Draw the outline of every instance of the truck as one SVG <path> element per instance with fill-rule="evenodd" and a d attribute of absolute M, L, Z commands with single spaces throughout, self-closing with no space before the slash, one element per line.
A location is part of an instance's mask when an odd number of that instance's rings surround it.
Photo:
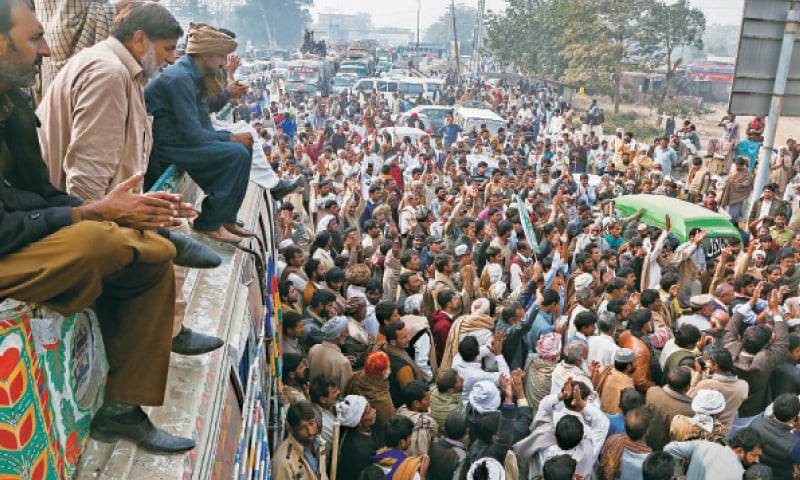
<path fill-rule="evenodd" d="M 327 61 L 314 59 L 315 60 L 295 60 L 290 62 L 287 71 L 287 77 L 286 92 L 316 95 L 314 94 L 328 95 L 330 83 L 330 71 Z"/>

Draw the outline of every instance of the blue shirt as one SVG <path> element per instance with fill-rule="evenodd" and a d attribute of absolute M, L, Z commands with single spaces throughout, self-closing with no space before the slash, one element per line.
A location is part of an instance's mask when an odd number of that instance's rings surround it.
<path fill-rule="evenodd" d="M 540 310 L 535 319 L 531 329 L 526 336 L 526 340 L 530 352 L 534 352 L 538 340 L 541 336 L 555 331 L 552 319 L 552 314 L 547 313 Z"/>
<path fill-rule="evenodd" d="M 459 125 L 452 123 L 453 124 L 446 125 L 440 128 L 439 133 L 441 135 L 444 137 L 444 144 L 447 148 L 453 143 L 457 142 L 458 133 L 463 132 L 463 128 Z"/>
<path fill-rule="evenodd" d="M 153 116 L 153 130 L 154 150 L 160 145 L 205 145 L 217 141 L 229 142 L 230 131 L 216 131 L 212 126 L 209 115 L 209 108 L 204 95 L 204 81 L 191 56 L 185 54 L 174 65 L 168 66 L 159 77 L 147 84 L 144 91 L 148 114 Z"/>

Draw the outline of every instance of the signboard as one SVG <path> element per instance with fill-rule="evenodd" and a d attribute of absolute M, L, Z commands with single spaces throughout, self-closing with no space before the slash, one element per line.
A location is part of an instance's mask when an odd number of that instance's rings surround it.
<path fill-rule="evenodd" d="M 791 0 L 745 0 L 743 18 L 729 105 L 729 110 L 736 115 L 755 115 L 766 116 L 769 110 L 787 18 L 792 2 Z M 800 116 L 800 49 L 795 45 L 789 65 L 788 76 L 781 112 L 781 116 Z"/>
<path fill-rule="evenodd" d="M 534 228 L 522 197 L 518 191 L 515 196 L 520 214 L 520 218 L 526 239 L 533 250 L 538 255 L 542 253 L 539 247 Z"/>

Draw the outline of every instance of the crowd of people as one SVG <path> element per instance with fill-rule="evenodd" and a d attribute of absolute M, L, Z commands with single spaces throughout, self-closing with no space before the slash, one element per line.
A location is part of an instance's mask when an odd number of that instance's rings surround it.
<path fill-rule="evenodd" d="M 286 94 L 279 83 L 247 85 L 233 78 L 237 65 L 235 33 L 205 25 L 190 25 L 185 54 L 176 61 L 175 48 L 184 31 L 165 7 L 149 1 L 121 4 L 109 38 L 75 55 L 56 77 L 35 113 L 21 89 L 31 86 L 39 59 L 50 54 L 34 12 L 20 0 L 0 0 L 0 141 L 0 236 L 0 296 L 43 305 L 66 315 L 93 304 L 98 312 L 110 366 L 103 406 L 92 422 L 91 435 L 102 442 L 124 437 L 155 453 L 178 453 L 194 448 L 193 440 L 175 437 L 153 425 L 140 406 L 162 404 L 170 352 L 193 356 L 219 348 L 224 342 L 183 327 L 182 282 L 188 268 L 214 268 L 221 260 L 212 249 L 186 235 L 191 228 L 217 242 L 236 245 L 253 236 L 236 217 L 250 181 L 270 190 L 277 213 L 278 285 L 282 311 L 282 395 L 286 410 L 286 437 L 272 454 L 271 467 L 275 479 L 549 479 L 790 479 L 800 472 L 800 301 L 800 203 L 800 149 L 792 139 L 770 159 L 770 182 L 754 205 L 749 204 L 764 124 L 759 117 L 749 123 L 742 141 L 735 115 L 721 119 L 722 135 L 702 142 L 692 122 L 666 118 L 664 135 L 648 143 L 615 126 L 609 136 L 598 101 L 579 113 L 557 92 L 528 81 L 496 85 L 453 77 L 431 102 L 443 105 L 481 102 L 508 122 L 503 129 L 459 125 L 450 111 L 442 127 L 414 138 L 397 136 L 391 128 L 400 114 L 429 100 L 373 91 L 323 97 Z M 668 196 L 727 215 L 743 234 L 713 258 L 703 249 L 707 231 L 694 228 L 681 243 L 667 214 L 657 226 L 642 222 L 644 210 L 622 218 L 614 208 L 615 197 L 637 193 Z M 206 194 L 199 216 L 177 194 L 141 191 L 173 163 L 186 172 Z M 237 123 L 212 122 L 209 114 L 233 107 Z"/>
<path fill-rule="evenodd" d="M 726 114 L 719 137 L 700 139 L 693 122 L 666 118 L 664 136 L 643 143 L 620 127 L 604 134 L 605 116 L 597 101 L 578 113 L 557 93 L 526 82 L 493 86 L 481 81 L 450 83 L 433 101 L 441 106 L 480 101 L 508 122 L 498 132 L 477 124 L 464 130 L 448 112 L 444 126 L 414 139 L 392 134 L 398 115 L 429 101 L 373 91 L 314 98 L 287 95 L 278 88 L 259 85 L 239 102 L 239 112 L 259 131 L 274 169 L 287 179 L 305 178 L 306 187 L 285 197 L 279 207 L 279 287 L 283 312 L 283 372 L 289 436 L 272 462 L 277 478 L 311 477 L 421 479 L 545 478 L 666 479 L 794 478 L 800 455 L 800 378 L 796 364 L 800 356 L 799 268 L 800 227 L 798 150 L 793 139 L 772 156 L 769 183 L 753 207 L 749 206 L 764 120 L 748 123 L 746 140 L 740 140 L 736 117 Z M 683 243 L 673 232 L 668 214 L 657 226 L 643 223 L 644 211 L 620 218 L 613 199 L 628 194 L 662 195 L 699 205 L 728 217 L 744 239 L 729 242 L 715 259 L 704 247 L 707 231 L 694 228 Z M 421 127 L 413 115 L 403 122 Z"/>

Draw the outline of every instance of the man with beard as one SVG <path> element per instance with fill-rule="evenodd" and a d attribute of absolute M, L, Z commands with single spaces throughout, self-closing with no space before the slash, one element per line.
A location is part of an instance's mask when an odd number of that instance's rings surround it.
<path fill-rule="evenodd" d="M 148 113 L 153 116 L 154 147 L 150 160 L 150 181 L 154 181 L 164 167 L 173 164 L 187 172 L 206 194 L 201 213 L 194 222 L 194 228 L 214 240 L 235 244 L 253 234 L 237 224 L 236 216 L 246 193 L 250 172 L 253 138 L 249 133 L 233 134 L 227 131 L 216 131 L 211 125 L 206 97 L 217 93 L 221 87 L 217 79 L 219 69 L 225 64 L 227 55 L 236 49 L 237 41 L 209 26 L 190 25 L 186 55 L 146 86 L 145 95 Z"/>
<path fill-rule="evenodd" d="M 134 4 L 122 10 L 115 20 L 110 37 L 102 42 L 82 51 L 68 62 L 55 79 L 45 95 L 37 113 L 43 125 L 38 131 L 44 157 L 48 163 L 52 184 L 86 201 L 96 201 L 104 197 L 118 184 L 138 172 L 146 170 L 151 144 L 151 130 L 146 110 L 143 89 L 147 80 L 157 76 L 161 63 L 173 64 L 177 39 L 184 34 L 179 24 L 168 10 L 158 3 L 149 2 Z M 218 348 L 224 343 L 221 339 L 200 334 L 182 326 L 186 302 L 182 294 L 186 270 L 176 267 L 177 308 L 173 326 L 173 351 L 182 354 L 202 354 Z M 217 266 L 221 260 L 215 253 L 208 251 L 207 255 L 215 259 L 209 266 Z M 188 227 L 183 227 L 183 233 L 188 233 Z"/>
<path fill-rule="evenodd" d="M 342 426 L 337 473 L 337 478 L 344 479 L 354 479 L 359 477 L 360 472 L 371 465 L 371 458 L 382 445 L 377 433 L 372 428 L 376 421 L 376 409 L 370 406 L 366 398 L 360 395 L 348 395 L 337 404 L 337 420 Z"/>
<path fill-rule="evenodd" d="M 728 447 L 705 440 L 695 440 L 683 442 L 673 442 L 666 445 L 663 450 L 672 455 L 674 459 L 688 464 L 685 478 L 692 479 L 721 480 L 737 478 L 741 478 L 747 468 L 760 462 L 763 442 L 759 434 L 753 428 L 745 428 L 738 431 L 732 437 Z"/>
<path fill-rule="evenodd" d="M 273 478 L 277 480 L 287 480 L 301 478 L 312 480 L 326 479 L 325 467 L 327 463 L 325 454 L 327 442 L 323 440 L 319 434 L 320 425 L 312 402 L 303 401 L 291 406 L 288 410 L 286 418 L 289 434 L 277 449 L 271 466 Z"/>
<path fill-rule="evenodd" d="M 285 393 L 291 406 L 302 401 L 309 399 L 309 393 L 308 386 L 310 369 L 305 358 L 297 353 L 283 353 L 282 360 L 282 379 L 285 386 Z"/>
<path fill-rule="evenodd" d="M 192 217 L 191 204 L 182 203 L 180 196 L 159 192 L 139 196 L 129 192 L 142 182 L 142 175 L 137 174 L 124 181 L 103 198 L 88 204 L 55 188 L 49 181 L 36 132 L 38 121 L 22 89 L 33 86 L 36 67 L 50 52 L 44 37 L 44 30 L 27 3 L 13 0 L 0 0 L 0 166 L 0 207 L 0 296 L 45 306 L 63 315 L 70 315 L 94 304 L 99 318 L 110 368 L 105 385 L 104 404 L 91 421 L 90 434 L 98 440 L 109 441 L 124 437 L 146 450 L 159 453 L 175 453 L 193 449 L 194 441 L 173 436 L 153 425 L 141 405 L 162 405 L 169 366 L 170 328 L 165 328 L 175 315 L 175 290 L 173 264 L 177 250 L 168 240 L 147 230 L 178 225 L 182 219 Z"/>
<path fill-rule="evenodd" d="M 744 203 L 749 197 L 753 187 L 754 181 L 753 174 L 748 170 L 746 157 L 738 157 L 735 162 L 735 170 L 730 174 L 723 187 L 721 196 L 718 204 L 723 207 L 728 207 L 728 214 L 735 225 L 747 213 L 743 211 Z"/>

